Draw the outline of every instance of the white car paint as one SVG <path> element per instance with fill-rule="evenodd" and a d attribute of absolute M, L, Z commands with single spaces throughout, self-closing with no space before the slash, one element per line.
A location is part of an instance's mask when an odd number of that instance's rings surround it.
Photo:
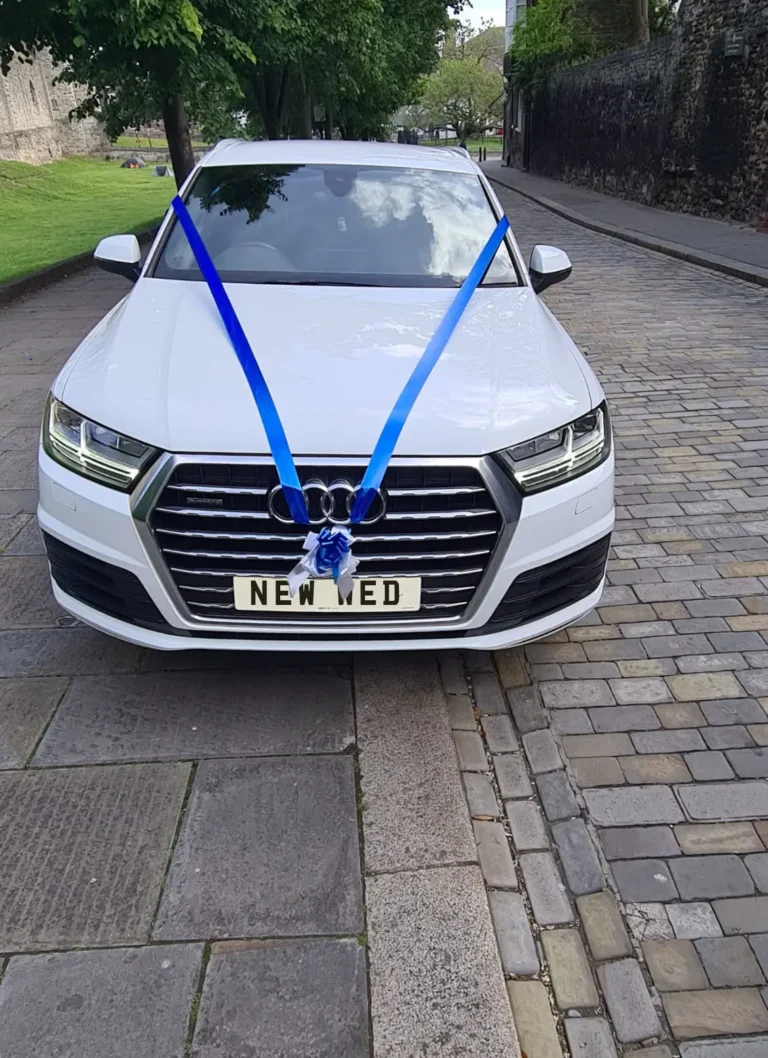
<path fill-rule="evenodd" d="M 304 287 L 227 284 L 227 290 L 266 376 L 296 459 L 368 458 L 394 402 L 456 291 L 438 288 Z M 172 217 L 168 213 L 134 289 L 86 337 L 54 382 L 53 395 L 83 416 L 171 453 L 268 455 L 269 450 L 254 401 L 205 284 L 153 278 L 146 274 Z M 596 377 L 560 324 L 533 291 L 518 246 L 510 233 L 508 244 L 524 281 L 521 286 L 479 288 L 411 413 L 394 454 L 397 458 L 480 457 L 576 420 L 605 399 Z M 41 451 L 39 521 L 45 532 L 86 553 L 135 573 L 172 629 L 167 634 L 118 622 L 54 588 L 61 605 L 84 621 L 120 637 L 157 648 L 338 649 L 338 632 L 330 629 L 327 640 L 305 640 L 293 629 L 265 624 L 262 639 L 205 639 L 205 624 L 183 612 L 135 522 L 131 498 L 66 470 Z M 456 638 L 433 643 L 422 637 L 445 626 L 422 619 L 412 638 L 391 640 L 368 624 L 365 642 L 347 642 L 348 648 L 397 649 L 442 646 L 495 648 L 536 638 L 579 618 L 595 604 L 600 589 L 574 605 L 522 628 L 490 634 L 480 632 L 513 579 L 522 571 L 547 563 L 604 537 L 613 527 L 613 455 L 600 467 L 567 484 L 525 498 L 505 554 L 496 556 L 497 572 L 468 618 L 455 622 Z M 269 143 L 234 141 L 216 146 L 197 166 L 297 162 L 386 165 L 475 173 L 499 215 L 502 207 L 477 166 L 458 152 L 385 144 L 280 141 Z M 190 641 L 172 631 L 196 628 L 201 636 Z"/>
<path fill-rule="evenodd" d="M 371 452 L 392 406 L 454 296 L 452 289 L 304 287 L 227 284 L 226 288 L 265 375 L 295 454 L 364 455 Z M 86 338 L 64 379 L 54 386 L 54 394 L 77 412 L 166 451 L 268 454 L 269 450 L 254 400 L 209 292 L 200 283 L 148 278 L 142 279 L 104 326 L 100 325 Z M 478 455 L 492 452 L 568 422 L 594 406 L 584 362 L 574 345 L 529 286 L 478 290 L 407 420 L 397 451 L 403 455 Z"/>

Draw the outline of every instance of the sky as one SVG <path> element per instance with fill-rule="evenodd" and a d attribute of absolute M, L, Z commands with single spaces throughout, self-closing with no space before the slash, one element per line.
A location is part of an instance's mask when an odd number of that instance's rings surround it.
<path fill-rule="evenodd" d="M 460 17 L 465 21 L 470 21 L 474 26 L 479 26 L 481 20 L 491 19 L 494 24 L 503 26 L 505 22 L 505 0 L 472 0 L 472 8 L 466 7 Z"/>

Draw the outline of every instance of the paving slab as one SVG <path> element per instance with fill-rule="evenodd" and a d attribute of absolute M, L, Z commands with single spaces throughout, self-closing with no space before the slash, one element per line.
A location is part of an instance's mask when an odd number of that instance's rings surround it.
<path fill-rule="evenodd" d="M 722 930 L 711 904 L 704 902 L 693 902 L 689 903 L 670 904 L 667 909 L 667 913 L 677 938 L 692 940 L 704 937 L 718 937 L 722 935 Z"/>
<path fill-rule="evenodd" d="M 364 799 L 366 869 L 377 872 L 477 860 L 477 854 L 468 815 L 443 691 L 434 659 L 416 656 L 376 655 L 359 657 L 355 663 L 355 688 L 362 791 Z M 457 732 L 457 737 L 470 736 L 471 732 Z"/>
<path fill-rule="evenodd" d="M 610 889 L 577 898 L 577 906 L 592 955 L 598 961 L 632 954 L 632 947 L 614 896 Z"/>
<path fill-rule="evenodd" d="M 512 836 L 513 844 L 517 851 L 527 851 L 548 848 L 549 841 L 541 810 L 538 805 L 531 802 L 521 801 L 508 801 L 505 806 Z"/>
<path fill-rule="evenodd" d="M 648 827 L 610 828 L 599 831 L 600 837 L 606 857 L 611 860 L 656 858 L 680 855 L 680 850 L 671 826 L 650 826 Z"/>
<path fill-rule="evenodd" d="M 694 942 L 712 986 L 718 987 L 763 986 L 765 979 L 756 958 L 745 937 L 741 936 L 702 939 Z"/>
<path fill-rule="evenodd" d="M 698 824 L 682 824 L 675 827 L 675 836 L 685 854 L 743 853 L 762 851 L 762 844 L 752 822 L 735 822 L 733 823 Z"/>
<path fill-rule="evenodd" d="M 85 674 L 134 672 L 139 669 L 144 654 L 140 648 L 85 627 L 23 630 L 0 632 L 0 677 L 65 676 Z"/>
<path fill-rule="evenodd" d="M 601 1018 L 567 1018 L 564 1023 L 569 1046 L 574 1058 L 616 1058 L 616 1050 L 609 1023 Z"/>
<path fill-rule="evenodd" d="M 764 975 L 768 981 L 768 932 L 761 934 L 754 934 L 748 937 L 749 942 L 759 962 Z"/>
<path fill-rule="evenodd" d="M 473 821 L 473 830 L 481 869 L 487 885 L 493 888 L 517 889 L 517 878 L 508 839 L 504 827 L 500 822 L 488 821 Z"/>
<path fill-rule="evenodd" d="M 626 788 L 585 789 L 584 796 L 593 823 L 599 826 L 625 826 L 682 822 L 684 817 L 671 789 L 664 786 L 651 785 Z"/>
<path fill-rule="evenodd" d="M 542 852 L 526 853 L 520 857 L 520 864 L 523 873 L 525 885 L 537 923 L 541 926 L 557 925 L 570 923 L 574 917 L 565 885 L 563 883 L 553 856 L 549 853 Z"/>
<path fill-rule="evenodd" d="M 576 896 L 601 890 L 606 882 L 596 851 L 583 819 L 572 819 L 554 825 L 551 830 L 559 852 L 570 890 Z"/>
<path fill-rule="evenodd" d="M 621 1043 L 636 1042 L 661 1034 L 661 1026 L 638 962 L 634 959 L 629 958 L 604 964 L 599 972 L 612 1022 L 616 1033 Z"/>
<path fill-rule="evenodd" d="M 530 975 L 538 973 L 540 966 L 537 951 L 523 898 L 519 894 L 503 891 L 489 891 L 488 897 L 493 923 L 499 947 L 504 973 L 519 975 Z"/>
<path fill-rule="evenodd" d="M 572 928 L 562 930 L 547 930 L 542 933 L 541 939 L 549 966 L 549 970 L 557 1004 L 561 1010 L 568 1010 L 572 1008 L 596 1008 L 599 1002 L 597 992 L 581 938 L 578 931 Z"/>
<path fill-rule="evenodd" d="M 199 978 L 204 945 L 190 944 L 15 956 L 10 960 L 0 986 L 0 1054 L 13 1058 L 107 1058 L 183 1058 L 191 1008 Z"/>
<path fill-rule="evenodd" d="M 673 900 L 677 898 L 678 893 L 666 861 L 655 859 L 635 859 L 624 861 L 614 861 L 611 866 L 622 899 L 629 902 L 640 903 Z"/>
<path fill-rule="evenodd" d="M 346 755 L 204 761 L 198 768 L 158 915 L 155 937 L 161 940 L 342 934 L 355 934 L 363 929 L 362 904 L 354 779 L 352 759 Z"/>
<path fill-rule="evenodd" d="M 664 993 L 663 998 L 664 1009 L 675 1037 L 681 1040 L 708 1036 L 764 1033 L 768 1031 L 768 1011 L 757 988 L 733 988 L 729 989 L 714 989 L 690 992 Z"/>
<path fill-rule="evenodd" d="M 550 821 L 564 820 L 579 814 L 579 807 L 568 779 L 566 773 L 561 770 L 536 776 L 536 786 L 545 814 Z"/>
<path fill-rule="evenodd" d="M 365 956 L 365 949 L 354 939 L 310 940 L 215 943 L 206 973 L 191 1053 L 192 1058 L 223 1058 L 227 1056 L 249 1058 L 278 1058 L 282 1056 L 344 1058 L 368 1058 L 370 1051 Z"/>
<path fill-rule="evenodd" d="M 701 1040 L 694 1042 L 681 1044 L 680 1051 L 681 1058 L 764 1058 L 768 1051 L 768 1035 L 745 1039 L 725 1041 L 717 1040 Z"/>
<path fill-rule="evenodd" d="M 54 600 L 51 589 L 48 563 L 45 557 L 14 557 L 5 555 L 0 558 L 0 629 L 57 627 L 60 621 L 69 619 L 65 613 Z"/>
<path fill-rule="evenodd" d="M 36 744 L 67 686 L 67 680 L 60 678 L 19 679 L 0 680 L 0 768 L 18 768 L 24 765 Z"/>
<path fill-rule="evenodd" d="M 36 519 L 30 518 L 18 534 L 13 536 L 12 540 L 5 549 L 5 555 L 45 555 L 45 549 L 42 537 Z M 0 528 L 0 546 L 2 543 L 2 532 Z"/>
<path fill-rule="evenodd" d="M 754 882 L 740 857 L 733 855 L 710 855 L 706 856 L 688 856 L 669 861 L 671 870 L 682 900 L 709 899 L 724 897 L 751 895 L 755 890 Z"/>
<path fill-rule="evenodd" d="M 694 821 L 754 819 L 761 818 L 768 818 L 768 782 L 754 781 L 727 783 L 714 783 L 679 786 L 676 791 L 690 819 Z"/>
<path fill-rule="evenodd" d="M 749 897 L 714 900 L 712 906 L 726 935 L 757 933 L 764 931 L 768 922 L 768 896 L 754 896 Z"/>
<path fill-rule="evenodd" d="M 355 741 L 350 682 L 336 676 L 268 669 L 260 671 L 180 672 L 75 678 L 34 758 L 37 766 L 140 760 L 169 760 L 264 755 L 341 752 Z"/>
<path fill-rule="evenodd" d="M 463 772 L 462 777 L 469 806 L 472 817 L 497 817 L 500 813 L 495 791 L 489 777 L 485 774 L 474 772 Z"/>
<path fill-rule="evenodd" d="M 31 951 L 65 947 L 137 944 L 147 941 L 190 771 L 188 764 L 141 765 L 44 771 L 8 772 L 0 775 L 0 895 L 0 952 Z"/>
<path fill-rule="evenodd" d="M 694 944 L 688 940 L 675 940 L 658 942 L 650 941 L 643 943 L 642 947 L 644 956 L 656 988 L 660 991 L 687 991 L 705 989 L 710 985 Z"/>
<path fill-rule="evenodd" d="M 758 891 L 762 893 L 768 893 L 768 854 L 764 852 L 747 856 L 745 860 L 746 865 L 755 882 Z"/>
<path fill-rule="evenodd" d="M 478 866 L 464 866 L 372 876 L 366 886 L 371 967 L 371 1003 L 375 1058 L 402 1058 L 406 1055 L 417 1055 L 421 1058 L 445 1058 L 447 1053 L 477 1055 L 486 1058 L 521 1058 L 482 879 Z"/>
<path fill-rule="evenodd" d="M 562 1051 L 546 989 L 540 981 L 520 981 L 516 980 L 506 983 L 522 1052 L 530 1058 L 562 1058 Z"/>

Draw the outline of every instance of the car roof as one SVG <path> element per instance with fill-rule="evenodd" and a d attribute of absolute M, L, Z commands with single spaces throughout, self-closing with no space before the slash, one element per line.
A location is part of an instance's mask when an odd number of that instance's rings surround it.
<path fill-rule="evenodd" d="M 477 168 L 466 153 L 462 151 L 385 142 L 342 141 L 336 140 L 271 140 L 253 141 L 231 139 L 218 142 L 200 161 L 200 166 L 291 164 L 301 163 L 323 165 L 334 164 L 380 166 L 426 169 L 476 174 Z"/>

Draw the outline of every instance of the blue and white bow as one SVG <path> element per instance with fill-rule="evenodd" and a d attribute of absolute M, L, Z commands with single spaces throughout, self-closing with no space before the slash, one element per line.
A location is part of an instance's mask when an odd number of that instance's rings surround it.
<path fill-rule="evenodd" d="M 296 468 L 279 414 L 257 361 L 213 262 L 183 201 L 176 195 L 172 205 L 215 303 L 251 390 L 260 415 L 291 516 L 296 524 L 309 525 L 309 515 Z M 353 525 L 363 520 L 377 493 L 407 418 L 427 379 L 445 348 L 472 296 L 485 275 L 509 228 L 507 218 L 502 216 L 455 297 L 399 396 L 382 430 L 356 496 L 350 520 Z M 342 598 L 347 598 L 353 587 L 353 574 L 360 560 L 350 554 L 354 538 L 346 526 L 325 527 L 318 533 L 309 532 L 304 543 L 305 555 L 287 577 L 292 596 L 308 577 L 333 577 Z"/>
<path fill-rule="evenodd" d="M 300 585 L 310 577 L 332 576 L 341 597 L 347 599 L 353 588 L 353 575 L 359 564 L 359 559 L 352 554 L 351 546 L 355 539 L 345 526 L 335 525 L 321 529 L 319 533 L 309 532 L 303 546 L 307 553 L 288 575 L 289 590 L 293 597 Z"/>

